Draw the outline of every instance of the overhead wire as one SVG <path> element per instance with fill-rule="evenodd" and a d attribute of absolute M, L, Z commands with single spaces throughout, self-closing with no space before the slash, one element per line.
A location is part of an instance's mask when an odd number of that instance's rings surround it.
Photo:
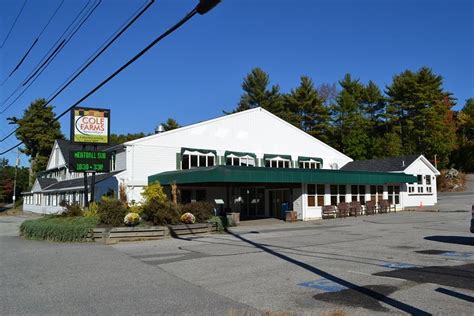
<path fill-rule="evenodd" d="M 84 12 L 91 2 L 93 0 L 89 0 L 82 8 L 65 30 L 58 38 L 49 50 L 31 71 L 26 77 L 8 97 L 2 101 L 1 106 L 5 105 L 10 98 L 15 94 L 23 87 L 25 82 L 30 78 L 33 73 L 37 72 L 41 65 L 45 65 L 46 64 L 45 60 L 49 59 L 53 56 L 53 51 L 57 50 L 60 45 L 59 43 L 65 38 L 65 34 L 75 25 L 77 20 L 82 16 Z"/>
<path fill-rule="evenodd" d="M 13 29 L 17 22 L 25 7 L 27 2 L 27 0 L 24 0 L 24 2 L 12 25 L 10 29 L 5 38 L 0 46 L 0 49 L 3 48 L 6 42 L 10 36 L 10 33 L 11 35 Z"/>
<path fill-rule="evenodd" d="M 62 83 L 58 89 L 49 96 L 47 102 L 41 107 L 44 108 L 47 106 L 78 77 L 103 53 L 133 24 L 149 9 L 152 4 L 154 4 L 155 0 L 146 0 L 143 5 L 134 12 L 120 27 L 78 68 Z M 16 128 L 4 136 L 0 141 L 2 142 L 14 134 L 19 128 Z"/>
<path fill-rule="evenodd" d="M 56 15 L 57 13 L 64 3 L 65 0 L 62 0 L 53 13 L 47 22 L 37 36 L 27 51 L 14 68 L 10 73 L 0 85 L 1 86 L 17 71 L 31 51 L 38 42 L 42 35 L 53 19 Z"/>
<path fill-rule="evenodd" d="M 81 103 L 111 80 L 112 79 L 132 64 L 142 56 L 159 42 L 168 36 L 183 25 L 198 13 L 200 14 L 204 14 L 207 12 L 220 2 L 220 0 L 201 0 L 199 4 L 179 21 L 156 38 L 149 44 L 133 57 L 115 71 L 85 95 L 57 116 L 52 121 L 48 122 L 48 125 L 53 123 L 57 121 L 65 115 L 72 109 Z M 0 155 L 3 155 L 18 147 L 24 143 L 21 140 L 19 143 L 7 149 L 0 153 Z"/>

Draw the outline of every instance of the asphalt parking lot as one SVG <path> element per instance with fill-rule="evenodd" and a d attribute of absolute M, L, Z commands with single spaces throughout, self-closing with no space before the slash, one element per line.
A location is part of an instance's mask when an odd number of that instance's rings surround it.
<path fill-rule="evenodd" d="M 327 314 L 336 311 L 352 314 L 385 314 L 390 313 L 471 315 L 474 305 L 474 237 L 469 233 L 471 193 L 440 198 L 440 212 L 405 212 L 294 224 L 278 222 L 269 225 L 268 221 L 248 223 L 233 229 L 229 233 L 145 242 L 122 243 L 111 246 L 92 244 L 60 244 L 26 241 L 14 236 L 15 219 L 0 217 L 0 247 L 2 251 L 0 314 L 44 313 L 135 314 L 159 313 L 178 314 L 230 314 L 270 312 L 274 314 L 285 312 L 300 314 Z M 33 309 L 41 301 L 41 309 Z"/>

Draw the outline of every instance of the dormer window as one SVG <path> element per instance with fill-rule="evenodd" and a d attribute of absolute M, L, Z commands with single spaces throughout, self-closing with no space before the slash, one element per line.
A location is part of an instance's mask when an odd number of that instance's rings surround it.
<path fill-rule="evenodd" d="M 181 169 L 188 169 L 202 167 L 207 167 L 214 166 L 216 161 L 216 152 L 209 150 L 193 149 L 183 148 L 181 153 L 182 157 L 181 165 Z"/>
<path fill-rule="evenodd" d="M 276 168 L 290 168 L 291 166 L 291 156 L 287 155 L 264 155 L 264 157 L 265 167 Z"/>
<path fill-rule="evenodd" d="M 239 166 L 252 166 L 252 167 L 256 166 L 256 158 L 255 154 L 251 153 L 232 152 L 226 151 L 225 153 L 226 165 Z"/>
<path fill-rule="evenodd" d="M 298 157 L 298 164 L 299 168 L 306 169 L 321 169 L 323 160 L 321 158 L 311 157 L 300 157 L 302 156 Z"/>

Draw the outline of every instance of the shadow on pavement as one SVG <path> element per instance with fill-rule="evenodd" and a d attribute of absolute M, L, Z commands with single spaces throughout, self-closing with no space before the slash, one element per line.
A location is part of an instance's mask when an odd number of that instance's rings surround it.
<path fill-rule="evenodd" d="M 469 295 L 464 294 L 454 291 L 445 288 L 441 288 L 441 287 L 434 290 L 437 292 L 442 293 L 456 298 L 464 300 L 470 302 L 474 302 L 474 297 Z"/>
<path fill-rule="evenodd" d="M 338 277 L 315 267 L 287 256 L 268 248 L 263 245 L 245 238 L 237 234 L 227 231 L 227 233 L 267 253 L 293 264 L 322 277 L 346 287 L 350 290 L 357 292 L 363 295 L 384 303 L 409 314 L 414 315 L 431 315 L 431 314 L 415 307 L 389 297 L 383 294 L 366 287 L 360 286 Z"/>
<path fill-rule="evenodd" d="M 465 265 L 453 266 L 432 266 L 416 268 L 408 268 L 375 273 L 374 275 L 403 279 L 420 283 L 431 283 L 465 289 L 474 290 L 474 264 L 463 264 Z"/>
<path fill-rule="evenodd" d="M 465 245 L 474 245 L 474 237 L 454 236 L 448 236 L 437 235 L 433 236 L 428 236 L 424 238 L 424 239 L 432 241 L 442 242 L 447 243 Z"/>

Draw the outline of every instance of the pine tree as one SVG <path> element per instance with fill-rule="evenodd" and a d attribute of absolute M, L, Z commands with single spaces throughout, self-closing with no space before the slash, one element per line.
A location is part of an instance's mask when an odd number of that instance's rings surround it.
<path fill-rule="evenodd" d="M 443 90 L 443 78 L 433 73 L 431 69 L 424 67 L 415 72 L 408 70 L 398 75 L 394 76 L 392 84 L 387 87 L 386 93 L 389 98 L 389 103 L 394 112 L 398 113 L 398 124 L 400 127 L 401 137 L 404 153 L 409 154 L 421 153 L 426 155 L 429 159 L 433 159 L 435 154 L 442 167 L 447 165 L 449 155 L 454 148 L 456 143 L 455 134 L 455 124 L 452 110 L 451 109 L 454 104 L 454 100 L 451 93 Z"/>
<path fill-rule="evenodd" d="M 163 126 L 166 132 L 167 131 L 172 130 L 181 127 L 179 123 L 174 119 L 172 118 L 168 118 L 166 122 L 162 123 Z"/>
<path fill-rule="evenodd" d="M 46 169 L 47 162 L 53 146 L 55 139 L 65 139 L 60 129 L 60 124 L 58 121 L 54 122 L 55 114 L 51 105 L 45 107 L 46 101 L 44 98 L 34 100 L 26 110 L 21 118 L 13 117 L 8 118 L 11 124 L 18 124 L 18 129 L 16 132 L 16 137 L 23 142 L 24 146 L 21 151 L 30 157 L 30 181 L 32 181 L 34 174 L 39 171 Z"/>
<path fill-rule="evenodd" d="M 269 76 L 266 72 L 259 68 L 254 68 L 244 79 L 242 86 L 244 92 L 237 107 L 234 112 L 242 111 L 258 107 L 264 108 L 276 115 L 280 115 L 283 109 L 283 105 L 279 87 L 278 85 L 272 85 L 270 89 L 268 89 L 270 82 Z"/>
<path fill-rule="evenodd" d="M 347 155 L 354 159 L 366 159 L 369 155 L 368 149 L 370 145 L 370 141 L 368 133 L 368 124 L 367 120 L 364 116 L 364 110 L 362 106 L 364 87 L 358 80 L 353 80 L 350 74 L 346 74 L 343 80 L 339 82 L 342 89 L 337 98 L 337 102 L 332 111 L 335 128 L 335 146 Z"/>
<path fill-rule="evenodd" d="M 329 130 L 329 119 L 330 117 L 328 108 L 324 106 L 323 101 L 318 92 L 315 88 L 312 80 L 308 77 L 302 75 L 299 87 L 291 91 L 291 93 L 285 96 L 285 107 L 283 117 L 286 120 L 311 135 L 324 142 L 328 142 Z"/>

